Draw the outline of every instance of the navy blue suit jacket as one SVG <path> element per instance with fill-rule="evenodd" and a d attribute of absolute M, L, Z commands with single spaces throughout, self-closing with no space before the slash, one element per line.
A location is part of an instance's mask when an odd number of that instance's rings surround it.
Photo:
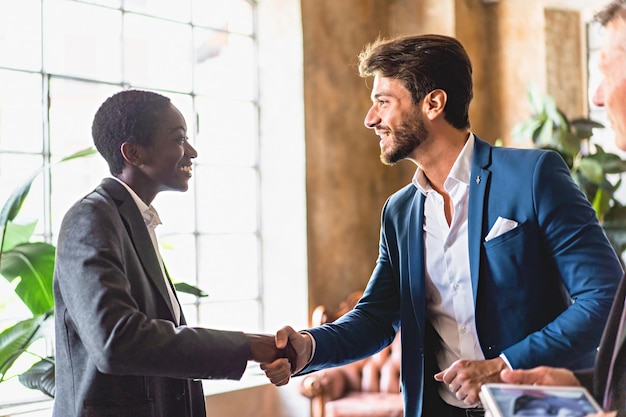
<path fill-rule="evenodd" d="M 478 336 L 485 358 L 495 358 L 503 352 L 514 368 L 529 368 L 540 365 L 564 366 L 576 369 L 591 365 L 622 273 L 622 268 L 587 199 L 574 182 L 566 165 L 558 154 L 551 151 L 494 147 L 476 137 L 472 162 L 468 222 L 469 258 Z M 301 373 L 344 364 L 371 355 L 391 343 L 397 330 L 402 326 L 402 386 L 406 417 L 418 417 L 430 407 L 437 390 L 433 375 L 438 371 L 435 357 L 439 339 L 425 317 L 425 281 L 423 219 L 424 196 L 410 183 L 388 199 L 383 208 L 378 260 L 363 296 L 355 309 L 334 323 L 309 329 L 316 342 L 316 350 L 311 362 Z M 487 242 L 485 237 L 499 216 L 517 221 L 520 226 Z"/>

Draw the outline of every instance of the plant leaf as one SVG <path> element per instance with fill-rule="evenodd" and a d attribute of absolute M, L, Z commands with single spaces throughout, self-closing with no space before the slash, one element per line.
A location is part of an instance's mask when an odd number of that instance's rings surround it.
<path fill-rule="evenodd" d="M 593 200 L 592 205 L 596 213 L 597 218 L 601 221 L 603 221 L 605 213 L 609 210 L 610 206 L 611 195 L 605 192 L 604 188 L 598 188 Z"/>
<path fill-rule="evenodd" d="M 551 119 L 546 119 L 539 129 L 533 136 L 533 140 L 536 146 L 543 148 L 547 147 L 551 147 L 558 148 L 558 139 L 555 139 L 553 130 L 554 124 Z"/>
<path fill-rule="evenodd" d="M 83 149 L 76 152 L 66 157 L 62 158 L 59 162 L 60 163 L 74 159 L 80 158 L 92 155 L 98 152 L 97 151 L 94 147 L 89 147 L 84 149 Z"/>
<path fill-rule="evenodd" d="M 622 229 L 625 231 L 623 233 L 626 238 L 626 208 L 620 204 L 614 204 L 606 213 L 604 218 L 603 227 L 606 229 Z M 626 242 L 626 239 L 623 241 Z"/>
<path fill-rule="evenodd" d="M 561 131 L 560 138 L 560 143 L 563 150 L 567 153 L 571 155 L 575 155 L 580 152 L 581 146 L 581 140 L 575 134 L 568 130 L 569 131 Z"/>
<path fill-rule="evenodd" d="M 35 219 L 34 221 L 24 224 L 20 224 L 9 221 L 6 225 L 6 231 L 4 234 L 4 239 L 2 248 L 2 252 L 5 252 L 20 244 L 29 242 L 35 230 L 37 222 Z M 1 227 L 0 226 L 0 232 L 4 232 Z"/>
<path fill-rule="evenodd" d="M 561 126 L 562 119 L 562 114 L 558 108 L 554 99 L 552 96 L 545 94 L 542 99 L 544 104 L 544 110 L 549 120 L 551 120 L 557 127 Z"/>
<path fill-rule="evenodd" d="M 584 157 L 579 160 L 578 166 L 578 171 L 589 181 L 595 184 L 600 185 L 604 179 L 604 172 L 600 163 L 596 160 L 590 157 Z"/>
<path fill-rule="evenodd" d="M 0 383 L 4 380 L 8 372 L 16 360 L 34 341 L 38 339 L 40 335 L 39 331 L 42 325 L 49 316 L 44 314 L 21 321 L 10 327 L 5 329 L 0 334 Z"/>
<path fill-rule="evenodd" d="M 31 174 L 31 175 L 25 182 L 15 189 L 4 205 L 0 214 L 0 225 L 4 227 L 9 220 L 14 220 L 20 210 L 34 180 L 44 168 L 44 165 Z"/>
<path fill-rule="evenodd" d="M 54 398 L 56 392 L 55 387 L 55 363 L 53 357 L 47 357 L 36 363 L 28 370 L 18 376 L 18 381 L 27 388 L 39 390 L 49 397 Z"/>
<path fill-rule="evenodd" d="M 2 232 L 0 235 L 0 248 L 4 248 L 5 235 L 7 231 L 7 223 L 15 219 L 21 208 L 30 190 L 32 183 L 34 180 L 44 168 L 46 166 L 42 166 L 34 172 L 31 175 L 28 179 L 17 188 L 13 192 L 5 203 L 0 213 L 0 228 Z M 2 258 L 2 251 L 0 251 L 0 261 Z"/>
<path fill-rule="evenodd" d="M 542 97 L 536 84 L 531 83 L 527 89 L 527 94 L 532 113 L 536 115 L 537 114 L 544 113 L 545 111 L 544 101 Z"/>
<path fill-rule="evenodd" d="M 208 297 L 208 294 L 201 290 L 200 288 L 196 287 L 184 282 L 177 282 L 179 283 L 174 283 L 174 285 L 177 291 L 186 293 L 194 295 L 198 297 Z"/>
<path fill-rule="evenodd" d="M 536 118 L 532 118 L 527 121 L 521 122 L 515 125 L 512 130 L 512 137 L 516 142 L 520 142 L 528 140 L 533 138 L 533 133 L 541 127 L 542 122 Z"/>
<path fill-rule="evenodd" d="M 0 266 L 0 274 L 10 282 L 18 277 L 22 278 L 15 288 L 15 292 L 34 315 L 42 314 L 54 307 L 54 301 L 52 291 L 52 284 L 54 265 L 55 247 L 47 243 L 41 242 L 36 242 L 19 245 L 4 254 Z"/>
<path fill-rule="evenodd" d="M 622 160 L 619 156 L 611 153 L 608 153 L 599 161 L 604 170 L 608 174 L 617 174 L 621 173 L 626 172 L 626 161 Z"/>
<path fill-rule="evenodd" d="M 604 128 L 604 125 L 599 122 L 586 118 L 577 118 L 570 120 L 570 124 L 574 129 L 579 130 L 583 130 L 592 131 L 593 128 Z"/>

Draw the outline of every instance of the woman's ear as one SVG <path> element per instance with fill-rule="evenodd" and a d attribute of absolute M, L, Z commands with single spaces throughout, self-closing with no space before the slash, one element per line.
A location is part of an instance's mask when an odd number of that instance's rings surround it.
<path fill-rule="evenodd" d="M 139 167 L 139 166 L 143 165 L 142 149 L 140 145 L 135 144 L 128 142 L 123 142 L 120 148 L 120 151 L 124 159 L 128 164 Z"/>
<path fill-rule="evenodd" d="M 440 89 L 435 89 L 426 95 L 423 101 L 423 106 L 424 114 L 431 120 L 433 120 L 443 113 L 445 106 L 447 102 L 447 94 L 444 90 Z"/>

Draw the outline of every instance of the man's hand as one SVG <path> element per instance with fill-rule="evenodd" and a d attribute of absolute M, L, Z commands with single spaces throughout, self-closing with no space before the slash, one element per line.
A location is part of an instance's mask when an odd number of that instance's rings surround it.
<path fill-rule="evenodd" d="M 279 349 L 284 349 L 291 365 L 291 373 L 294 374 L 301 370 L 306 366 L 310 359 L 312 354 L 312 341 L 310 335 L 297 332 L 290 326 L 285 326 L 276 333 L 276 347 Z"/>
<path fill-rule="evenodd" d="M 292 365 L 293 369 L 297 355 L 294 349 L 290 344 L 280 347 L 277 346 L 277 339 L 275 335 L 261 334 L 257 334 L 247 333 L 248 340 L 250 341 L 250 351 L 249 360 L 255 361 L 261 363 L 270 363 L 280 358 L 287 358 Z"/>
<path fill-rule="evenodd" d="M 482 384 L 490 382 L 501 382 L 500 376 L 500 372 L 508 367 L 503 359 L 498 357 L 493 359 L 485 360 L 457 360 L 448 368 L 434 375 L 436 380 L 447 384 L 447 388 L 455 395 L 457 399 L 463 400 L 465 404 L 472 405 L 479 402 L 479 394 Z"/>
<path fill-rule="evenodd" d="M 278 349 L 275 342 L 275 338 L 273 335 L 259 334 L 245 333 L 250 343 L 250 349 L 249 360 L 255 361 L 261 363 L 270 363 L 281 357 L 286 357 L 285 352 Z"/>
<path fill-rule="evenodd" d="M 276 386 L 280 386 L 285 385 L 290 381 L 291 373 L 291 366 L 289 360 L 285 358 L 280 358 L 271 363 L 264 363 L 260 364 L 260 368 L 264 371 L 269 380 Z"/>
<path fill-rule="evenodd" d="M 254 357 L 251 353 L 251 359 L 261 362 L 260 368 L 264 371 L 266 375 L 274 385 L 279 386 L 287 384 L 293 374 L 304 368 L 308 362 L 312 352 L 312 341 L 309 335 L 296 332 L 293 328 L 286 326 L 278 331 L 276 336 L 258 335 L 248 335 L 254 336 L 251 340 L 251 352 L 253 351 L 252 345 L 253 341 L 263 355 Z M 277 355 L 272 358 L 272 354 Z"/>
<path fill-rule="evenodd" d="M 503 382 L 509 383 L 533 385 L 551 385 L 574 386 L 578 386 L 581 384 L 570 370 L 562 368 L 554 368 L 545 366 L 541 366 L 527 370 L 516 370 L 506 369 L 501 372 L 500 376 Z"/>

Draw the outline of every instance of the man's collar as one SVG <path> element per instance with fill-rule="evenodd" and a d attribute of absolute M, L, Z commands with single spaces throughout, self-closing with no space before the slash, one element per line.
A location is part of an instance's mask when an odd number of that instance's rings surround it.
<path fill-rule="evenodd" d="M 469 184 L 469 180 L 471 173 L 471 168 L 475 139 L 474 133 L 470 132 L 467 140 L 463 148 L 459 154 L 449 173 L 447 178 L 453 178 L 465 184 Z M 412 182 L 421 193 L 425 195 L 433 189 L 428 179 L 419 165 L 413 177 Z"/>

